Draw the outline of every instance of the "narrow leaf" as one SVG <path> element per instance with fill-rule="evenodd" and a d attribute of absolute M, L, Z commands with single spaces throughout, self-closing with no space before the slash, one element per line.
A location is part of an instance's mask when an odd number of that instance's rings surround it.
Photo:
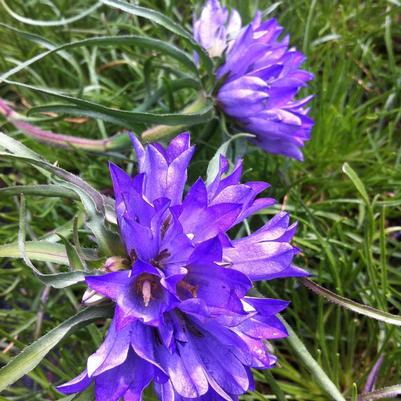
<path fill-rule="evenodd" d="M 348 163 L 344 163 L 342 167 L 343 172 L 349 177 L 362 197 L 365 203 L 368 205 L 370 204 L 369 196 L 368 195 L 364 185 L 357 174 L 351 167 Z"/>
<path fill-rule="evenodd" d="M 118 36 L 110 36 L 96 37 L 73 42 L 64 44 L 60 46 L 56 47 L 37 55 L 13 68 L 0 76 L 0 80 L 5 80 L 29 66 L 43 59 L 52 54 L 61 52 L 67 49 L 89 46 L 105 46 L 128 45 L 136 45 L 151 49 L 152 51 L 157 50 L 172 57 L 184 65 L 196 75 L 198 72 L 198 68 L 190 56 L 182 50 L 167 42 L 149 37 L 134 35 L 122 35 Z"/>
<path fill-rule="evenodd" d="M 50 351 L 74 329 L 76 329 L 93 321 L 109 317 L 111 313 L 111 307 L 100 307 L 98 308 L 90 308 L 82 311 L 67 320 L 27 347 L 4 367 L 0 371 L 0 391 L 2 391 L 35 368 Z"/>
<path fill-rule="evenodd" d="M 110 212 L 112 206 L 108 199 L 79 177 L 42 159 L 36 154 L 17 141 L 0 132 L 0 146 L 13 153 L 0 152 L 0 155 L 6 158 L 16 159 L 38 167 L 60 178 L 65 181 L 64 187 L 73 191 L 79 196 L 89 217 L 88 225 L 97 239 L 100 248 L 107 256 L 118 255 L 123 252 L 122 247 L 115 235 L 106 228 L 106 215 L 108 215 L 108 219 L 113 219 L 114 216 Z"/>
<path fill-rule="evenodd" d="M 29 259 L 42 262 L 48 262 L 68 266 L 69 262 L 65 247 L 61 244 L 43 241 L 25 241 L 25 253 Z M 13 243 L 0 245 L 0 258 L 22 258 L 18 247 L 18 243 Z M 98 260 L 99 258 L 95 250 L 86 248 L 82 250 L 86 260 Z M 64 274 L 63 272 L 58 274 Z"/>
<path fill-rule="evenodd" d="M 96 238 L 100 250 L 105 256 L 124 255 L 125 253 L 124 248 L 117 234 L 109 230 L 106 225 L 106 210 L 99 211 L 93 198 L 85 191 L 80 187 L 71 183 L 66 183 L 65 185 L 78 194 L 84 207 L 88 214 L 89 218 L 87 224 Z"/>
<path fill-rule="evenodd" d="M 203 123 L 209 121 L 213 115 L 213 103 L 209 100 L 204 108 L 197 112 L 185 114 L 186 113 L 161 113 L 139 112 L 119 110 L 113 108 L 109 108 L 93 102 L 67 95 L 57 91 L 25 84 L 18 82 L 4 79 L 3 82 L 19 87 L 28 89 L 64 100 L 74 104 L 75 106 L 64 105 L 55 107 L 50 106 L 46 109 L 61 113 L 67 113 L 77 115 L 86 116 L 99 119 L 105 121 L 109 121 L 124 127 L 129 128 L 139 123 L 154 124 L 177 125 L 193 125 Z"/>
<path fill-rule="evenodd" d="M 13 196 L 22 194 L 29 195 L 34 195 L 48 197 L 63 197 L 78 200 L 79 196 L 73 191 L 60 185 L 53 185 L 55 184 L 47 185 L 41 185 L 24 185 L 0 188 L 0 196 Z"/>
<path fill-rule="evenodd" d="M 43 241 L 27 241 L 25 244 L 25 253 L 30 260 L 40 261 L 43 262 L 47 262 L 64 265 L 68 265 L 68 259 L 64 245 Z M 10 243 L 8 244 L 0 245 L 0 258 L 22 258 L 18 247 L 18 243 Z"/>
<path fill-rule="evenodd" d="M 89 15 L 103 4 L 100 2 L 96 2 L 92 7 L 86 8 L 79 14 L 69 18 L 62 18 L 56 21 L 45 21 L 35 20 L 28 18 L 22 16 L 14 12 L 7 4 L 5 0 L 0 0 L 0 2 L 8 14 L 18 21 L 25 24 L 36 26 L 43 26 L 45 27 L 66 25 L 77 21 Z"/>
<path fill-rule="evenodd" d="M 27 147 L 20 142 L 9 136 L 1 132 L 0 133 L 0 147 L 16 155 L 24 157 L 30 159 L 35 160 L 39 160 L 42 158 L 38 154 Z"/>
<path fill-rule="evenodd" d="M 210 58 L 206 52 L 195 40 L 191 34 L 180 25 L 165 15 L 157 11 L 132 4 L 119 0 L 102 0 L 103 4 L 119 9 L 130 14 L 145 18 L 159 25 L 181 37 L 187 41 L 191 45 L 192 49 L 198 53 L 208 72 L 211 73 L 213 66 L 213 64 Z"/>
<path fill-rule="evenodd" d="M 71 183 L 80 188 L 91 197 L 96 206 L 99 211 L 104 213 L 105 201 L 103 196 L 91 186 L 79 177 L 59 167 L 55 166 L 44 160 L 37 154 L 16 140 L 0 132 L 0 147 L 12 153 L 1 152 L 1 156 L 20 160 L 38 167 L 43 171 L 44 170 L 58 177 L 67 182 Z"/>
<path fill-rule="evenodd" d="M 73 270 L 83 271 L 87 271 L 87 267 L 85 262 L 83 260 L 78 253 L 77 249 L 63 236 L 59 234 L 58 234 L 62 241 L 66 249 L 67 255 L 69 262 L 69 267 Z"/>
<path fill-rule="evenodd" d="M 40 36 L 36 34 L 18 29 L 15 27 L 2 23 L 0 23 L 0 28 L 6 29 L 11 31 L 20 36 L 38 45 L 50 50 L 57 48 L 55 44 Z M 82 73 L 81 68 L 72 55 L 65 51 L 60 51 L 58 54 L 71 65 L 74 69 L 79 81 L 82 79 Z"/>
<path fill-rule="evenodd" d="M 42 282 L 55 288 L 64 288 L 68 286 L 72 285 L 78 282 L 84 281 L 85 277 L 83 272 L 80 271 L 61 273 L 43 274 L 35 267 L 27 255 L 25 248 L 25 235 L 26 227 L 25 218 L 26 220 L 25 211 L 25 200 L 23 195 L 21 195 L 20 200 L 20 216 L 18 238 L 18 246 L 20 254 L 25 263 Z"/>
<path fill-rule="evenodd" d="M 209 185 L 216 177 L 219 171 L 220 163 L 220 156 L 226 156 L 229 146 L 231 142 L 237 139 L 245 137 L 254 137 L 254 135 L 244 133 L 240 133 L 233 136 L 221 145 L 218 149 L 213 157 L 210 161 L 207 168 L 207 177 L 206 184 Z"/>
<path fill-rule="evenodd" d="M 75 216 L 73 220 L 73 228 L 72 232 L 73 242 L 75 248 L 80 260 L 83 261 L 83 270 L 86 271 L 87 269 L 87 265 L 85 261 L 90 259 L 87 254 L 86 255 L 80 244 L 78 230 L 79 220 L 79 216 Z"/>

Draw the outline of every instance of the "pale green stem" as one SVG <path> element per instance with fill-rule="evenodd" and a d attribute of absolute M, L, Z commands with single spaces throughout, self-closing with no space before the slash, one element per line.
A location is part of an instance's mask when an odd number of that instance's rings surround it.
<path fill-rule="evenodd" d="M 281 321 L 285 325 L 289 335 L 288 336 L 287 340 L 290 346 L 294 352 L 304 364 L 321 387 L 334 401 L 346 401 L 345 399 L 336 386 L 327 375 L 318 363 L 313 357 L 307 349 L 303 343 L 293 330 L 284 319 L 285 318 L 280 317 Z"/>
<path fill-rule="evenodd" d="M 401 326 L 401 316 L 392 314 L 354 301 L 336 294 L 320 286 L 309 279 L 305 278 L 300 278 L 301 283 L 316 294 L 323 297 L 329 301 L 334 303 L 344 308 L 373 319 L 397 326 Z"/>

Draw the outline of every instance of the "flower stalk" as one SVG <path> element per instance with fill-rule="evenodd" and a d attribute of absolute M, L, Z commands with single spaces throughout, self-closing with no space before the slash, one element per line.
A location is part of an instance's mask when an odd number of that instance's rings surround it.
<path fill-rule="evenodd" d="M 280 317 L 281 322 L 284 324 L 288 332 L 287 340 L 290 346 L 300 359 L 305 365 L 319 384 L 330 396 L 332 400 L 337 401 L 346 401 L 344 397 L 322 368 L 320 366 L 310 353 L 304 344 L 294 331 L 282 317 Z"/>
<path fill-rule="evenodd" d="M 325 288 L 320 286 L 307 278 L 303 277 L 299 279 L 304 286 L 316 294 L 323 297 L 329 301 L 346 309 L 350 310 L 354 312 L 385 323 L 390 324 L 397 326 L 401 326 L 401 317 L 397 315 L 391 314 L 387 312 L 365 305 L 359 303 L 336 294 L 330 291 Z"/>

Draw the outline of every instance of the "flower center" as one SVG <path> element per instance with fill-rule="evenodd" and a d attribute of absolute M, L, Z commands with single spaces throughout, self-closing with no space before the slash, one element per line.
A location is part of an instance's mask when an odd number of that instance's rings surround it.
<path fill-rule="evenodd" d="M 149 305 L 150 301 L 154 299 L 160 292 L 160 284 L 155 276 L 147 273 L 142 273 L 137 279 L 135 283 L 135 287 L 136 293 L 140 296 L 142 296 L 145 307 Z"/>

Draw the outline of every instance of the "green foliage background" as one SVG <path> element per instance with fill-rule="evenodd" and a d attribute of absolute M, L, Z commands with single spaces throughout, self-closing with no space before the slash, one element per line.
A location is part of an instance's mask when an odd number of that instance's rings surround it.
<path fill-rule="evenodd" d="M 312 139 L 306 146 L 304 163 L 269 155 L 249 146 L 245 160 L 245 180 L 265 180 L 273 185 L 267 192 L 278 199 L 278 207 L 253 217 L 249 223 L 252 228 L 260 226 L 270 214 L 283 207 L 300 223 L 295 242 L 302 250 L 296 262 L 309 270 L 320 284 L 348 298 L 396 314 L 400 314 L 401 302 L 401 121 L 401 4 L 396 0 L 379 1 L 285 0 L 276 2 L 263 0 L 232 0 L 225 3 L 239 9 L 247 23 L 257 8 L 278 19 L 291 35 L 291 43 L 308 55 L 306 67 L 317 75 L 305 94 L 315 93 L 311 115 L 317 120 Z M 10 77 L 13 81 L 54 90 L 116 109 L 167 113 L 180 112 L 185 105 L 196 97 L 196 85 L 186 81 L 189 72 L 174 60 L 149 48 L 112 44 L 108 46 L 90 46 L 71 49 L 46 57 Z M 367 376 L 380 355 L 385 356 L 378 378 L 378 387 L 401 383 L 401 329 L 359 316 L 328 303 L 305 289 L 295 279 L 261 284 L 259 290 L 266 295 L 282 297 L 293 302 L 284 315 L 320 365 L 349 400 L 356 390 L 362 392 Z M 49 47 L 102 35 L 148 35 L 191 52 L 186 43 L 170 32 L 145 20 L 102 5 L 69 25 L 50 22 L 83 14 L 96 2 L 89 0 L 0 0 L 0 72 L 4 73 Z M 21 261 L 0 258 L 0 363 L 5 363 L 32 341 L 72 315 L 79 309 L 84 286 L 77 285 L 69 289 L 57 290 L 44 287 Z M 7 390 L 0 400 L 63 400 L 53 386 L 70 379 L 80 372 L 88 356 L 101 343 L 105 327 L 99 322 L 76 332 L 50 353 L 40 366 Z M 121 127 L 111 122 L 55 113 L 45 113 L 36 107 L 66 103 L 31 89 L 2 82 L 0 86 L 0 96 L 8 101 L 22 114 L 27 114 L 43 128 L 66 134 L 101 139 L 120 131 Z M 255 374 L 257 391 L 243 397 L 248 400 L 285 400 L 316 401 L 330 400 L 284 340 L 273 343 L 280 362 L 272 372 Z M 50 161 L 82 177 L 103 193 L 110 193 L 111 185 L 106 160 L 112 160 L 128 170 L 135 170 L 130 149 L 122 153 L 95 154 L 73 149 L 63 149 L 39 143 L 22 135 L 2 118 L 1 130 L 17 138 Z M 73 217 L 83 213 L 78 203 L 63 199 L 28 196 L 28 238 L 59 241 L 56 232 L 70 237 Z M 217 120 L 190 128 L 198 150 L 190 171 L 190 183 L 199 175 L 205 176 L 207 165 L 225 134 Z M 160 11 L 190 30 L 193 10 L 201 6 L 202 1 L 144 0 L 135 3 Z M 18 240 L 19 201 L 0 192 L 0 245 Z M 46 183 L 32 167 L 0 159 L 1 186 Z M 342 168 L 347 162 L 357 173 L 369 196 L 368 205 Z M 84 245 L 93 246 L 83 228 L 79 234 Z M 127 127 L 139 133 L 148 126 L 141 123 Z M 232 149 L 232 157 L 244 153 L 243 144 Z M 58 267 L 42 264 L 43 271 Z"/>

